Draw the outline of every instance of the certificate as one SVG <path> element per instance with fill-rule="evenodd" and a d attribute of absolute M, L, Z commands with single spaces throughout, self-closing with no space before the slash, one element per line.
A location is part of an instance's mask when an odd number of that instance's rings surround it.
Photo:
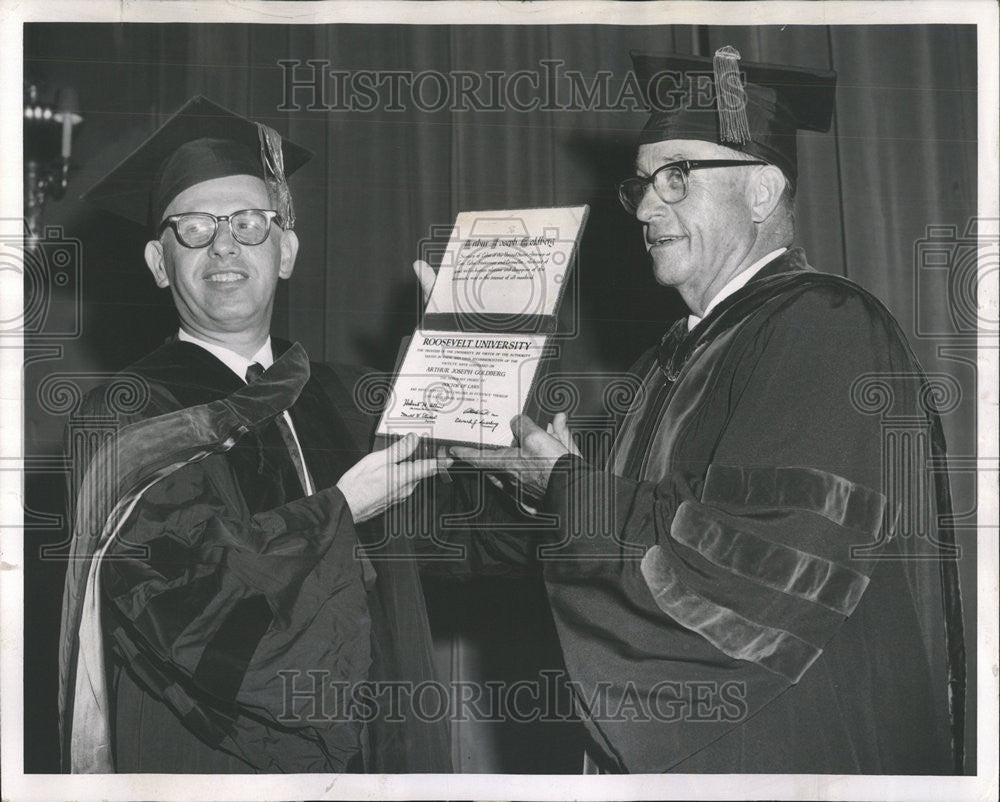
<path fill-rule="evenodd" d="M 459 213 L 420 326 L 414 333 L 400 366 L 376 433 L 391 438 L 412 433 L 440 442 L 502 447 L 514 443 L 509 424 L 511 417 L 524 412 L 540 371 L 548 342 L 555 330 L 559 304 L 564 293 L 589 207 L 588 206 Z"/>
<path fill-rule="evenodd" d="M 423 328 L 523 333 L 555 330 L 555 319 L 589 209 L 585 206 L 467 212 L 459 214 L 438 271 L 435 285 L 424 314 Z"/>
<path fill-rule="evenodd" d="M 514 442 L 508 421 L 515 415 L 521 413 L 537 376 L 547 338 L 543 335 L 456 334 L 452 331 L 417 330 L 398 372 L 376 434 L 392 437 L 413 432 L 440 442 L 471 444 L 482 446 L 509 446 Z"/>

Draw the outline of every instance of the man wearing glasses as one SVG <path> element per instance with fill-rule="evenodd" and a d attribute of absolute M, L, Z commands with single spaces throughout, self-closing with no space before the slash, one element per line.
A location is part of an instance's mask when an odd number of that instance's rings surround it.
<path fill-rule="evenodd" d="M 198 97 L 187 104 L 87 194 L 91 201 L 154 229 L 144 256 L 158 286 L 170 289 L 180 318 L 178 336 L 127 370 L 142 380 L 149 400 L 137 414 L 119 415 L 118 439 L 80 464 L 90 466 L 77 493 L 73 558 L 67 576 L 60 661 L 60 707 L 65 769 L 76 772 L 449 772 L 450 758 L 444 722 L 365 720 L 342 693 L 370 680 L 421 682 L 432 678 L 429 634 L 418 575 L 407 553 L 374 568 L 357 547 L 379 537 L 378 516 L 438 470 L 437 460 L 407 460 L 417 443 L 409 438 L 368 456 L 371 421 L 356 410 L 352 393 L 358 370 L 309 362 L 301 347 L 269 337 L 277 281 L 291 277 L 298 249 L 287 177 L 311 156 L 273 131 Z M 83 418 L 114 418 L 101 387 L 84 401 Z"/>
<path fill-rule="evenodd" d="M 606 771 L 650 772 L 940 774 L 962 771 L 965 700 L 964 645 L 947 476 L 928 467 L 944 459 L 943 435 L 926 381 L 896 322 L 880 303 L 856 284 L 812 269 L 795 241 L 796 129 L 828 130 L 833 109 L 834 74 L 743 62 L 732 48 L 722 48 L 713 58 L 632 56 L 655 109 L 640 137 L 634 175 L 619 184 L 620 202 L 639 222 L 657 282 L 676 288 L 690 309 L 633 368 L 643 385 L 619 427 L 607 468 L 583 462 L 561 425 L 550 435 L 523 416 L 512 421 L 519 447 L 489 453 L 454 447 L 453 455 L 481 467 L 509 473 L 536 495 L 540 511 L 556 516 L 558 532 L 542 558 L 547 589 L 579 712 L 588 727 L 590 768 Z M 884 450 L 881 423 L 871 393 L 885 398 L 895 419 L 917 422 L 928 451 L 913 461 Z M 931 534 L 918 537 L 910 530 L 918 516 L 929 524 Z M 675 78 L 686 93 L 656 97 Z M 699 104 L 707 80 L 712 88 L 712 106 Z"/>

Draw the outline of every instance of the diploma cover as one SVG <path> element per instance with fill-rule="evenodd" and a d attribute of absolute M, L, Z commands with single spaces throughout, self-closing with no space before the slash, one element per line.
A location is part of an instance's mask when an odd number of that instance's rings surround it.
<path fill-rule="evenodd" d="M 394 439 L 412 432 L 439 443 L 500 447 L 513 444 L 509 419 L 525 411 L 551 338 L 557 331 L 558 310 L 569 278 L 589 208 L 585 206 L 468 212 L 459 213 L 420 325 L 414 333 L 399 367 L 376 434 Z"/>

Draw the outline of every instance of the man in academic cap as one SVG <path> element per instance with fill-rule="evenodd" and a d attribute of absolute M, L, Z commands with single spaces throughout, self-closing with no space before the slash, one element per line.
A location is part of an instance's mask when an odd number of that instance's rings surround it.
<path fill-rule="evenodd" d="M 634 176 L 620 182 L 621 203 L 640 223 L 657 282 L 676 289 L 690 309 L 633 368 L 643 385 L 621 423 L 606 470 L 583 462 L 561 424 L 553 437 L 522 416 L 512 421 L 519 447 L 491 453 L 454 448 L 453 455 L 484 468 L 508 472 L 539 497 L 539 510 L 558 516 L 558 535 L 542 557 L 548 593 L 576 700 L 589 732 L 591 767 L 606 771 L 939 774 L 962 771 L 965 689 L 963 633 L 947 475 L 930 467 L 944 464 L 944 442 L 929 386 L 893 317 L 873 296 L 843 278 L 814 271 L 794 241 L 793 194 L 796 188 L 796 129 L 827 130 L 833 110 L 834 74 L 739 62 L 733 48 L 722 48 L 713 58 L 633 56 L 654 110 L 640 137 Z M 885 450 L 880 412 L 913 424 L 924 450 Z M 929 528 L 918 536 L 908 529 L 919 519 Z"/>
<path fill-rule="evenodd" d="M 86 396 L 79 419 L 118 420 L 117 436 L 97 449 L 72 452 L 80 470 L 63 614 L 60 666 L 60 704 L 64 767 L 73 772 L 449 772 L 450 759 L 445 722 L 384 721 L 347 704 L 361 683 L 382 680 L 419 682 L 433 678 L 426 613 L 415 567 L 401 538 L 387 544 L 397 558 L 373 566 L 358 547 L 380 537 L 379 515 L 439 469 L 436 460 L 411 460 L 415 438 L 368 455 L 372 420 L 357 411 L 352 395 L 359 370 L 310 362 L 301 347 L 269 337 L 277 281 L 291 277 L 298 247 L 287 177 L 311 155 L 267 128 L 197 96 L 87 194 L 94 203 L 153 229 L 144 256 L 158 286 L 170 289 L 181 321 L 176 337 L 126 370 L 128 378 L 142 382 L 137 412 L 114 411 L 107 386 Z"/>

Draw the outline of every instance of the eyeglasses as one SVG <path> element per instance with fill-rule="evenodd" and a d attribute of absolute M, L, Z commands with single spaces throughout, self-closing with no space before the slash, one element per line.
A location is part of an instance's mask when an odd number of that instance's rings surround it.
<path fill-rule="evenodd" d="M 227 215 L 218 216 L 202 212 L 183 213 L 169 216 L 159 225 L 158 236 L 162 234 L 167 227 L 171 227 L 181 245 L 188 248 L 199 248 L 209 246 L 217 236 L 219 222 L 227 221 L 232 235 L 238 243 L 249 246 L 259 245 L 269 237 L 271 221 L 277 221 L 280 226 L 282 221 L 278 212 L 272 210 L 246 209 Z"/>
<path fill-rule="evenodd" d="M 724 160 L 686 160 L 664 164 L 647 177 L 630 177 L 618 183 L 618 194 L 623 207 L 631 214 L 635 216 L 650 184 L 662 202 L 670 204 L 682 201 L 688 193 L 690 171 L 698 169 L 761 165 L 767 165 L 762 161 Z"/>

